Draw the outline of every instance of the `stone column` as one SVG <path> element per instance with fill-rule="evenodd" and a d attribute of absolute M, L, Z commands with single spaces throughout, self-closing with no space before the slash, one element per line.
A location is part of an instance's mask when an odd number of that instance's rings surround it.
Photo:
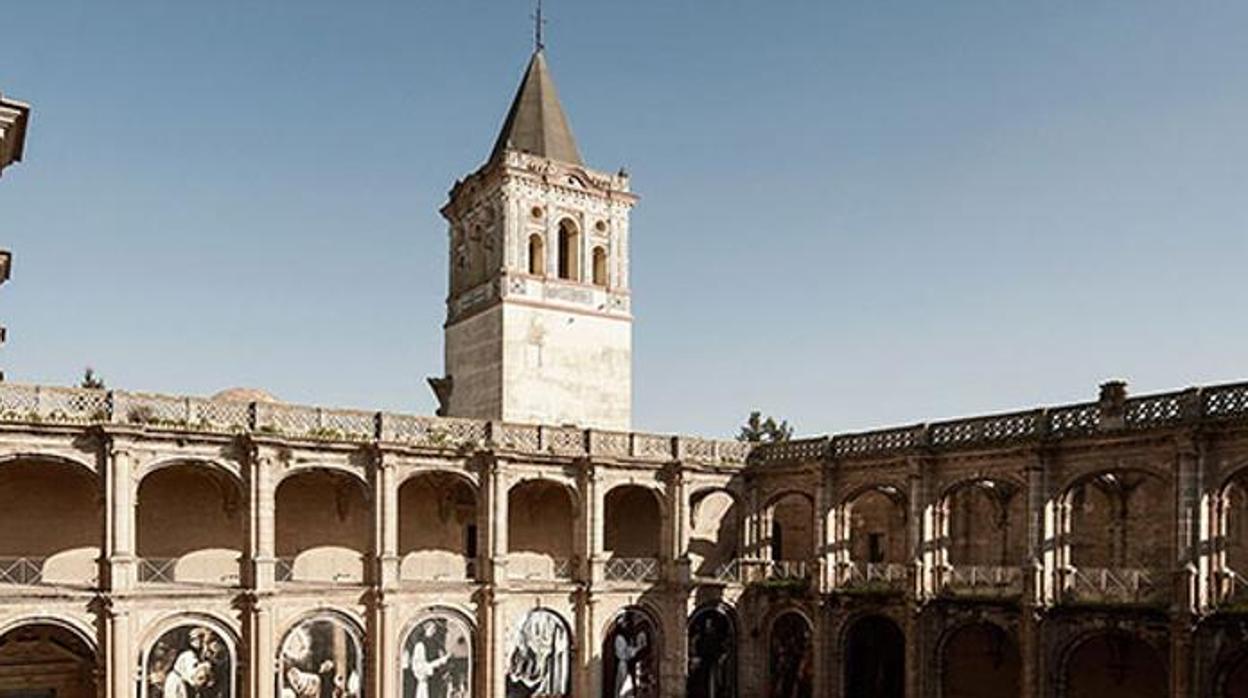
<path fill-rule="evenodd" d="M 663 555 L 667 570 L 667 582 L 677 585 L 688 583 L 690 579 L 690 568 L 688 556 L 688 543 L 689 537 L 687 507 L 687 484 L 682 466 L 674 465 L 668 473 L 666 499 L 667 523 Z"/>
<path fill-rule="evenodd" d="M 820 477 L 815 487 L 813 514 L 815 518 L 813 529 L 815 546 L 813 563 L 815 568 L 812 572 L 812 585 L 820 594 L 829 592 L 833 587 L 831 573 L 833 567 L 831 563 L 833 544 L 828 524 L 830 509 L 828 487 L 825 476 L 821 467 Z M 821 621 L 815 625 L 822 625 Z"/>
<path fill-rule="evenodd" d="M 128 698 L 133 695 L 136 685 L 133 669 L 137 666 L 138 654 L 132 647 L 131 618 L 129 609 L 110 605 L 107 610 L 107 621 L 105 656 L 101 658 L 101 663 L 107 667 L 104 689 L 105 698 Z"/>
<path fill-rule="evenodd" d="M 1176 459 L 1177 479 L 1175 497 L 1175 534 L 1176 546 L 1175 555 L 1177 610 L 1184 613 L 1198 613 L 1208 608 L 1210 603 L 1207 592 L 1209 588 L 1208 562 L 1202 552 L 1202 544 L 1208 540 L 1208 534 L 1202 525 L 1204 520 L 1200 495 L 1203 488 L 1203 460 L 1199 443 L 1192 437 L 1186 436 L 1178 439 Z"/>
<path fill-rule="evenodd" d="M 369 659 L 371 672 L 375 677 L 375 696 L 400 696 L 402 688 L 402 672 L 394 669 L 399 652 L 399 629 L 397 625 L 395 603 L 385 591 L 376 591 L 373 607 L 373 630 L 370 643 L 371 647 Z"/>
<path fill-rule="evenodd" d="M 252 597 L 245 620 L 245 634 L 249 651 L 248 671 L 246 672 L 247 698 L 274 698 L 276 693 L 276 684 L 277 640 L 274 636 L 276 631 L 270 598 Z"/>
<path fill-rule="evenodd" d="M 594 657 L 598 650 L 596 645 L 597 607 L 600 603 L 591 588 L 584 586 L 577 596 L 575 627 L 575 664 L 573 668 L 573 696 L 596 696 L 602 692 L 595 690 L 595 684 L 600 682 L 601 672 L 595 666 Z"/>
<path fill-rule="evenodd" d="M 248 460 L 248 533 L 245 576 L 249 585 L 259 593 L 270 593 L 275 589 L 276 579 L 275 487 L 274 477 L 278 462 L 272 454 L 255 451 Z"/>
<path fill-rule="evenodd" d="M 100 584 L 102 588 L 112 591 L 124 591 L 132 588 L 138 583 L 138 563 L 136 553 L 136 485 L 133 474 L 136 459 L 124 445 L 116 443 L 115 437 L 109 439 L 104 446 L 104 466 L 101 479 L 104 487 L 105 519 L 104 544 L 101 557 Z"/>
<path fill-rule="evenodd" d="M 597 468 L 591 463 L 587 463 L 581 474 L 580 486 L 581 492 L 581 522 L 579 543 L 584 562 L 582 581 L 591 588 L 604 580 L 606 562 L 605 543 L 605 488 Z"/>
<path fill-rule="evenodd" d="M 492 584 L 496 587 L 505 585 L 507 580 L 509 480 L 505 472 L 505 463 L 499 461 L 496 456 L 492 456 L 480 466 L 480 499 L 477 513 L 479 542 L 478 546 L 479 560 L 477 572 L 481 581 Z"/>
<path fill-rule="evenodd" d="M 1036 453 L 1026 469 L 1027 481 L 1026 501 L 1027 505 L 1027 558 L 1025 562 L 1024 591 L 1023 602 L 1020 606 L 1019 647 L 1021 658 L 1021 673 L 1020 698 L 1042 698 L 1043 658 L 1039 609 L 1048 605 L 1046 591 L 1051 585 L 1044 559 L 1045 535 L 1045 523 L 1047 508 L 1047 479 L 1045 475 L 1046 461 L 1042 454 Z"/>
<path fill-rule="evenodd" d="M 375 455 L 373 479 L 374 521 L 374 550 L 376 575 L 373 582 L 383 590 L 394 590 L 398 588 L 400 577 L 400 557 L 398 553 L 399 518 L 397 474 L 392 460 L 379 450 Z"/>

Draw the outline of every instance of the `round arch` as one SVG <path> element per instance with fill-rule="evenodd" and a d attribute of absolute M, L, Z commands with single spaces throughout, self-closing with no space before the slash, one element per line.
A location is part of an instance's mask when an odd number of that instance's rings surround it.
<path fill-rule="evenodd" d="M 279 696 L 285 689 L 294 690 L 297 686 L 305 691 L 311 686 L 320 687 L 328 681 L 341 684 L 360 693 L 367 681 L 367 660 L 364 624 L 350 612 L 338 609 L 322 608 L 301 615 L 284 624 L 276 652 L 277 674 L 275 678 Z"/>
<path fill-rule="evenodd" d="M 881 494 L 900 506 L 907 507 L 909 500 L 904 484 L 885 481 L 860 484 L 851 489 L 838 500 L 838 506 L 845 507 L 851 507 L 856 500 L 865 495 L 873 493 Z"/>
<path fill-rule="evenodd" d="M 509 666 L 518 667 L 523 681 L 513 682 L 510 674 L 505 678 L 507 691 L 527 685 L 530 694 L 535 686 L 538 695 L 555 696 L 571 696 L 572 671 L 572 659 L 576 654 L 576 639 L 572 632 L 572 627 L 564 616 L 554 609 L 538 605 L 517 616 L 506 630 L 506 637 L 504 645 L 506 661 Z M 537 657 L 545 657 L 546 661 L 539 661 Z"/>
<path fill-rule="evenodd" d="M 470 614 L 454 606 L 435 604 L 420 608 L 402 627 L 399 634 L 400 650 L 396 658 L 384 660 L 396 662 L 402 698 L 413 698 L 429 694 L 431 688 L 440 688 L 444 691 L 436 694 L 472 695 L 474 677 L 476 672 L 478 631 Z"/>
<path fill-rule="evenodd" d="M 93 480 L 97 480 L 99 476 L 96 464 L 60 453 L 55 453 L 32 451 L 16 451 L 0 455 L 0 469 L 15 463 L 30 461 L 36 461 L 51 462 L 71 467 L 82 472 Z"/>
<path fill-rule="evenodd" d="M 737 651 L 739 622 L 735 608 L 723 601 L 711 601 L 698 606 L 689 614 L 686 631 L 690 661 L 686 684 L 686 695 L 690 698 L 734 698 L 737 694 Z"/>
<path fill-rule="evenodd" d="M 149 476 L 172 467 L 186 467 L 207 469 L 215 473 L 226 475 L 241 491 L 245 486 L 241 465 L 233 462 L 218 459 L 193 456 L 177 456 L 157 459 L 142 465 L 134 475 L 136 489 L 142 486 L 144 480 Z"/>
<path fill-rule="evenodd" d="M 1100 629 L 1075 636 L 1062 650 L 1058 664 L 1058 695 L 1064 698 L 1166 698 L 1169 694 L 1169 669 L 1166 653 L 1140 637 L 1121 629 Z"/>
<path fill-rule="evenodd" d="M 304 468 L 280 480 L 273 493 L 275 551 L 283 564 L 279 569 L 279 581 L 363 583 L 373 524 L 373 502 L 365 485 L 358 479 L 339 469 L 319 468 Z"/>
<path fill-rule="evenodd" d="M 396 488 L 400 489 L 410 481 L 425 477 L 444 477 L 458 481 L 469 487 L 479 496 L 480 484 L 477 478 L 472 474 L 459 469 L 447 467 L 419 467 L 400 469 L 394 483 Z"/>
<path fill-rule="evenodd" d="M 0 624 L 0 638 L 15 630 L 25 626 L 38 625 L 46 625 L 58 627 L 72 634 L 86 646 L 98 659 L 99 653 L 99 648 L 95 635 L 95 629 L 80 619 L 58 614 L 36 614 L 38 615 L 21 616 Z"/>
<path fill-rule="evenodd" d="M 6 666 L 6 674 L 0 678 L 0 691 L 7 694 L 9 690 L 44 692 L 64 698 L 94 698 L 104 675 L 103 664 L 97 645 L 77 620 L 54 614 L 40 614 L 13 619 L 0 627 L 0 659 Z"/>
<path fill-rule="evenodd" d="M 663 631 L 659 617 L 648 604 L 643 602 L 619 608 L 604 626 L 599 637 L 603 657 L 602 694 L 605 698 L 614 698 L 621 695 L 635 696 L 639 698 L 656 698 L 660 693 L 660 655 L 664 646 Z"/>
<path fill-rule="evenodd" d="M 775 695 L 790 696 L 797 698 L 811 698 L 813 694 L 814 658 L 814 624 L 811 616 L 802 608 L 795 606 L 787 606 L 776 610 L 771 616 L 767 626 L 768 670 L 768 681 Z"/>
<path fill-rule="evenodd" d="M 1021 492 L 1026 490 L 1026 483 L 1017 478 L 1006 475 L 988 474 L 962 477 L 945 483 L 940 489 L 938 501 L 944 502 L 961 490 L 970 487 L 983 487 L 991 489 L 998 488 L 1014 492 Z"/>
<path fill-rule="evenodd" d="M 905 637 L 901 625 L 893 618 L 884 614 L 868 612 L 856 615 L 847 621 L 841 629 L 840 639 L 843 694 L 849 696 L 872 696 L 876 698 L 903 698 L 905 685 Z"/>
<path fill-rule="evenodd" d="M 274 493 L 289 480 L 319 473 L 343 477 L 357 483 L 366 497 L 371 499 L 371 491 L 368 480 L 367 475 L 359 469 L 346 465 L 327 463 L 311 463 L 296 465 L 277 474 L 273 481 Z"/>
<path fill-rule="evenodd" d="M 1021 689 L 1021 656 L 1017 639 L 1009 629 L 991 620 L 979 619 L 959 623 L 945 630 L 938 639 L 935 656 L 939 696 L 962 698 L 995 698 L 1000 695 L 1017 695 Z"/>
<path fill-rule="evenodd" d="M 176 613 L 167 615 L 151 624 L 142 635 L 136 672 L 137 682 L 136 693 L 139 698 L 179 695 L 177 686 L 182 690 L 198 682 L 202 685 L 218 685 L 224 681 L 229 688 L 221 694 L 224 698 L 239 696 L 240 684 L 239 630 L 232 623 L 211 614 L 199 613 Z M 160 692 L 152 692 L 152 686 L 161 686 Z"/>
<path fill-rule="evenodd" d="M 1059 500 L 1065 498 L 1078 486 L 1087 484 L 1105 475 L 1113 475 L 1117 476 L 1133 474 L 1138 474 L 1151 477 L 1169 486 L 1173 483 L 1171 473 L 1157 467 L 1136 463 L 1119 465 L 1111 465 L 1107 464 L 1102 467 L 1089 468 L 1083 469 L 1065 479 L 1057 491 Z"/>

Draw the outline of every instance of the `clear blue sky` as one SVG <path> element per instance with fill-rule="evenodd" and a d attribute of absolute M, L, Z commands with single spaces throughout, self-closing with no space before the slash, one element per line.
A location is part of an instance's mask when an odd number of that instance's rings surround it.
<path fill-rule="evenodd" d="M 1104 378 L 1125 377 L 1137 392 L 1248 378 L 1248 3 L 740 2 L 549 0 L 548 54 L 583 154 L 599 170 L 628 166 L 642 200 L 634 215 L 635 421 L 638 428 L 729 435 L 751 407 L 784 415 L 803 433 L 849 430 L 1090 398 Z M 15 277 L 0 293 L 0 316 L 11 331 L 0 361 L 13 381 L 69 383 L 90 363 L 115 387 L 202 395 L 233 385 L 260 386 L 289 401 L 427 412 L 434 404 L 423 378 L 440 373 L 447 248 L 438 209 L 454 180 L 476 168 L 487 154 L 530 51 L 529 1 L 108 3 L 10 0 L 1 11 L 0 92 L 34 104 L 26 160 L 0 178 L 0 244 L 15 251 Z"/>

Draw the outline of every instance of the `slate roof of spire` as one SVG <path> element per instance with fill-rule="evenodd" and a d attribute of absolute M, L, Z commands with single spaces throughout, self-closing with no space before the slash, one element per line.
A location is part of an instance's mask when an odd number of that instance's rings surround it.
<path fill-rule="evenodd" d="M 490 157 L 491 162 L 497 160 L 505 149 L 515 150 L 567 163 L 583 165 L 578 148 L 548 69 L 543 51 L 539 49 L 533 54 Z"/>

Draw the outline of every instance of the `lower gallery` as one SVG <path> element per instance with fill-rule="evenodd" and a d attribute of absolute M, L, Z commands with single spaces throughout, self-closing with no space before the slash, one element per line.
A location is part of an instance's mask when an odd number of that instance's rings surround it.
<path fill-rule="evenodd" d="M 999 696 L 1248 696 L 1248 622 L 1241 571 L 1248 571 L 1244 475 L 1248 460 L 1248 383 L 1129 398 L 1118 383 L 1089 403 L 766 445 L 656 435 L 315 409 L 272 402 L 241 402 L 1 384 L 0 397 L 0 697 L 289 698 L 602 696 L 606 697 Z"/>

